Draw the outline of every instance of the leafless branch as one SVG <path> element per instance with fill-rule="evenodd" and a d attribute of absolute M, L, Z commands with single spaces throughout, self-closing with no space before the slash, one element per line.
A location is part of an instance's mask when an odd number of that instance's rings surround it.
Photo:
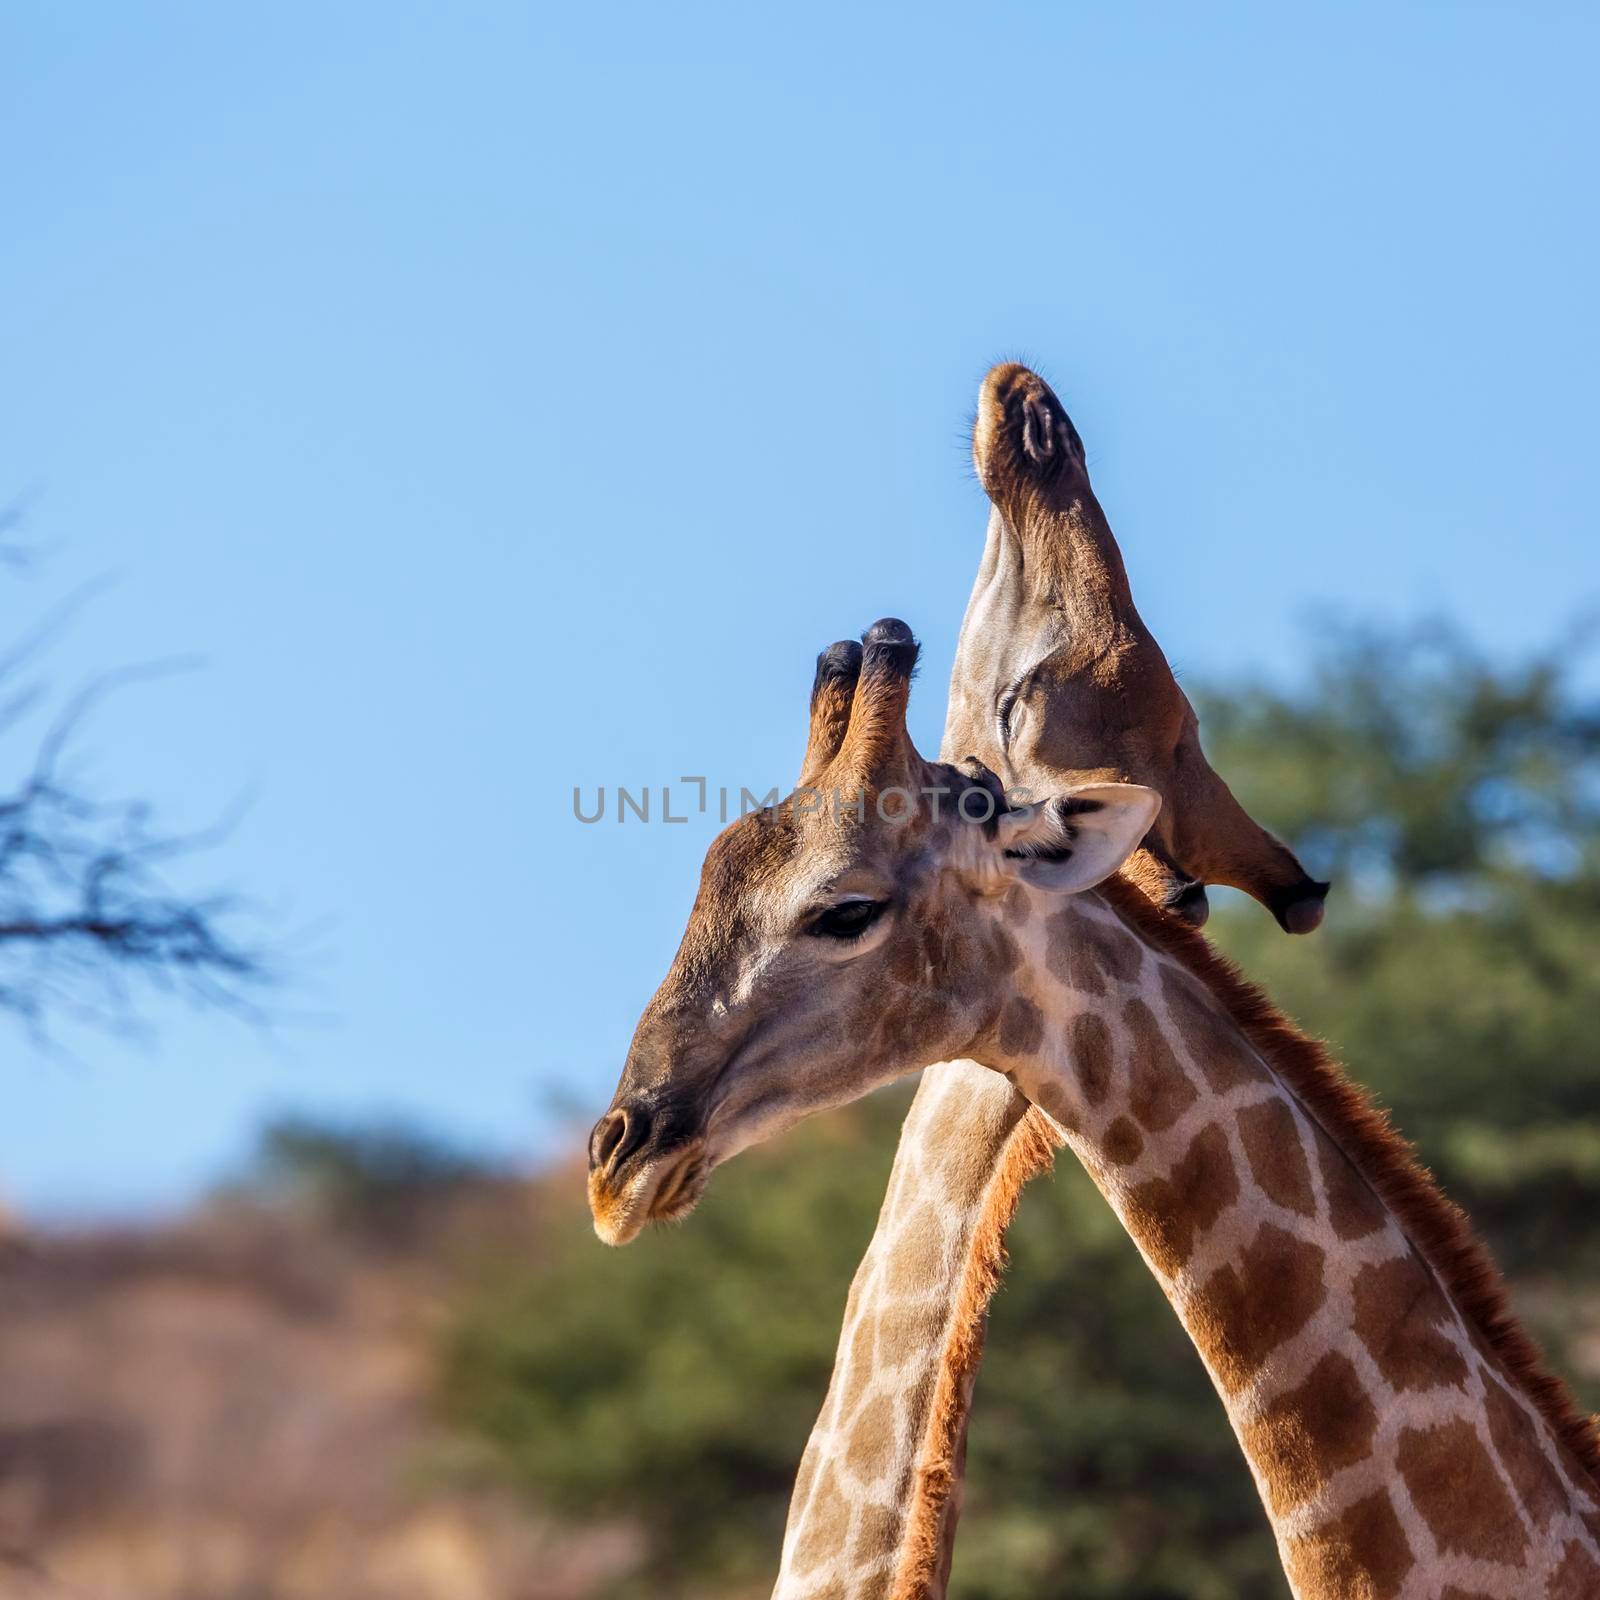
<path fill-rule="evenodd" d="M 226 837 L 234 817 L 199 833 L 179 834 L 158 828 L 143 801 L 100 799 L 65 773 L 67 751 L 91 713 L 124 687 L 193 665 L 180 659 L 104 674 L 74 695 L 36 741 L 22 773 L 0 791 L 0 1008 L 42 1033 L 57 1013 L 114 1027 L 129 1026 L 140 988 L 176 994 L 193 1002 L 260 1018 L 259 995 L 270 974 L 262 950 L 237 934 L 248 909 L 228 893 L 187 893 L 167 876 L 175 866 Z M 95 592 L 94 584 L 81 589 L 0 654 L 0 734 L 15 734 L 49 699 L 44 682 L 19 680 Z M 30 548 L 13 538 L 17 513 L 0 513 L 0 565 L 24 565 L 8 552 Z"/>

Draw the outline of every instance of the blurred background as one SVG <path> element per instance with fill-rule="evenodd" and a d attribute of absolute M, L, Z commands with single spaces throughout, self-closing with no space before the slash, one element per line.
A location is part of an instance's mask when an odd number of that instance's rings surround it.
<path fill-rule="evenodd" d="M 912 730 L 931 748 L 986 513 L 965 450 L 978 379 L 1002 355 L 1033 360 L 1070 406 L 1144 613 L 1200 707 L 1208 751 L 1248 806 L 1336 884 L 1323 932 L 1295 942 L 1224 894 L 1210 931 L 1385 1102 L 1496 1248 L 1523 1311 L 1587 1406 L 1600 1406 L 1600 683 L 1597 632 L 1596 19 L 1580 7 L 851 8 L 141 5 L 76 11 L 24 2 L 0 26 L 0 920 L 0 1596 L 193 1600 L 556 1600 L 762 1596 L 771 1587 L 789 1482 L 825 1387 L 846 1284 L 870 1232 L 910 1086 L 804 1128 L 723 1172 L 691 1224 L 607 1253 L 583 1208 L 580 1145 L 682 928 L 719 793 L 792 782 L 815 650 L 893 612 L 926 641 Z M 980 1600 L 1251 1600 L 1285 1593 L 1248 1477 L 1198 1362 L 1106 1207 L 1067 1159 L 1024 1198 L 979 1390 L 953 1594 Z M 651 821 L 618 820 L 618 788 L 654 795 Z"/>

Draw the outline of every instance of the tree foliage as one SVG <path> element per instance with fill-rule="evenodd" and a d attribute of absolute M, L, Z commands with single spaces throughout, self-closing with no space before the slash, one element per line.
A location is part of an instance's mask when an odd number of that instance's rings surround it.
<path fill-rule="evenodd" d="M 290 1114 L 273 1118 L 262 1128 L 251 1167 L 232 1188 L 233 1193 L 310 1212 L 333 1227 L 357 1231 L 371 1243 L 404 1241 L 453 1193 L 493 1177 L 493 1169 L 443 1139 L 404 1121 L 349 1123 Z"/>
<path fill-rule="evenodd" d="M 1600 1277 L 1600 1056 L 1593 1027 L 1600 1012 L 1600 704 L 1578 691 L 1571 647 L 1510 667 L 1487 662 L 1447 629 L 1337 637 L 1302 688 L 1222 687 L 1202 696 L 1210 753 L 1253 813 L 1273 819 L 1315 871 L 1336 878 L 1325 929 L 1312 939 L 1286 940 L 1255 907 L 1224 895 L 1211 932 L 1376 1092 L 1495 1247 L 1534 1326 L 1591 1408 L 1600 1398 L 1593 1353 Z M 637 1516 L 651 1535 L 651 1560 L 619 1594 L 766 1594 L 793 1470 L 825 1387 L 846 1286 L 873 1224 L 905 1098 L 872 1101 L 734 1162 L 689 1223 L 618 1254 L 593 1242 L 577 1193 L 547 1263 L 485 1286 L 456 1324 L 444 1352 L 443 1403 L 499 1472 L 572 1517 Z M 1198 1360 L 1105 1203 L 1067 1156 L 1027 1194 L 1012 1235 L 1012 1266 L 997 1302 L 970 1440 L 969 1491 L 951 1592 L 971 1600 L 1020 1600 L 1067 1593 L 1089 1600 L 1249 1600 L 1286 1593 L 1250 1479 Z"/>

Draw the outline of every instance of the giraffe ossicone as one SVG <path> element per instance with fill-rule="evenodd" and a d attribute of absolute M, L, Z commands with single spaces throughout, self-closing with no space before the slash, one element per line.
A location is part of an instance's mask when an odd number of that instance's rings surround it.
<path fill-rule="evenodd" d="M 986 784 L 916 753 L 904 726 L 915 647 L 903 623 L 869 629 L 862 652 L 831 652 L 814 694 L 806 768 L 829 787 L 875 796 L 894 786 L 919 798 L 907 809 L 778 807 L 737 821 L 712 844 L 680 952 L 638 1027 L 615 1100 L 591 1138 L 590 1202 L 601 1237 L 624 1243 L 650 1218 L 687 1212 L 717 1163 L 798 1119 L 933 1062 L 962 1056 L 1004 1075 L 1051 1118 L 1130 1233 L 1205 1362 L 1258 1485 L 1293 1591 L 1304 1600 L 1576 1597 L 1600 1591 L 1600 1447 L 1507 1312 L 1493 1268 L 1456 1213 L 1354 1086 L 1194 934 L 1109 873 L 1148 835 L 1158 798 L 1139 785 L 1095 784 L 980 820 L 924 797 Z M 891 1409 L 876 1430 L 860 1426 L 855 1537 L 879 1546 L 868 1519 L 912 1485 L 882 1481 L 882 1464 L 898 1454 Z M 809 1579 L 819 1597 L 867 1595 L 848 1549 L 818 1549 Z M 894 1345 L 896 1330 L 874 1324 L 870 1337 Z M 841 1391 L 841 1407 L 872 1402 Z"/>

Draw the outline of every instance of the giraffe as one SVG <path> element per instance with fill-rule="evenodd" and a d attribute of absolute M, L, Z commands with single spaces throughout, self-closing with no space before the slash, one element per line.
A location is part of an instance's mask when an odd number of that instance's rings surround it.
<path fill-rule="evenodd" d="M 1297 1600 L 1581 1600 L 1600 1593 L 1600 1442 L 1513 1318 L 1488 1255 L 1399 1138 L 1320 1047 L 1294 1029 L 1192 930 L 1114 875 L 1154 824 L 1161 797 L 1144 786 L 1096 782 L 1015 807 L 981 762 L 925 763 L 904 727 L 916 646 L 904 624 L 887 618 L 866 632 L 863 650 L 835 647 L 813 710 L 803 786 L 784 802 L 734 823 L 712 842 L 682 945 L 637 1028 L 613 1103 L 591 1133 L 589 1199 L 601 1239 L 626 1244 L 649 1219 L 687 1215 L 718 1163 L 810 1114 L 940 1060 L 969 1059 L 1009 1079 L 1059 1130 L 1136 1245 L 1204 1362 L 1254 1478 Z M 871 1545 L 870 1517 L 910 1487 L 884 1478 L 896 1418 L 886 1407 L 854 1430 L 859 1452 L 852 1519 Z M 843 1569 L 817 1590 L 838 1600 L 857 1591 Z M 883 1318 L 872 1339 L 897 1347 L 900 1331 Z"/>
<path fill-rule="evenodd" d="M 1156 828 L 1124 869 L 1153 899 L 1198 927 L 1207 919 L 1206 881 L 1232 881 L 1273 910 L 1286 931 L 1310 932 L 1319 924 L 1326 885 L 1312 880 L 1283 845 L 1246 816 L 1200 750 L 1195 714 L 1136 608 L 1115 537 L 1091 487 L 1077 430 L 1044 378 L 1017 363 L 993 367 L 980 388 L 973 434 L 974 470 L 992 499 L 983 557 L 962 625 L 941 752 L 945 760 L 974 753 L 1008 783 L 1047 792 L 1101 779 L 1143 782 L 1164 797 Z M 818 1551 L 848 1545 L 864 1574 L 861 1600 L 942 1600 L 959 1512 L 967 1413 L 983 1346 L 987 1307 L 1000 1274 L 1004 1236 L 1024 1182 L 1051 1163 L 1060 1133 L 1008 1081 L 968 1061 L 930 1067 L 902 1131 L 890 1192 L 847 1302 L 833 1378 L 797 1477 L 773 1600 L 806 1600 Z M 840 1396 L 864 1368 L 897 1412 L 895 1471 L 908 1474 L 908 1496 L 872 1523 L 877 1544 L 849 1537 L 849 1461 L 863 1407 L 841 1415 Z M 858 1330 L 880 1314 L 901 1253 L 926 1253 L 907 1220 L 935 1218 L 942 1232 L 937 1271 L 914 1290 L 924 1313 L 911 1341 L 873 1363 Z"/>

